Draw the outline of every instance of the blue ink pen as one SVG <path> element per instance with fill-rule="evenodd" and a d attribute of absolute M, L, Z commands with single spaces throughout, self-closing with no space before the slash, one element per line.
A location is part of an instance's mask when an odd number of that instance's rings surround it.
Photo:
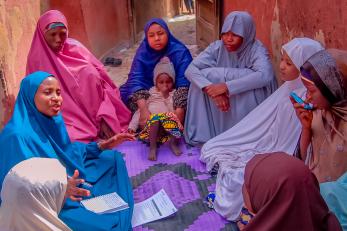
<path fill-rule="evenodd" d="M 81 183 L 78 185 L 81 185 L 87 188 L 92 188 L 93 187 L 90 183 L 86 182 Z M 68 179 L 71 179 L 73 177 L 69 176 L 68 175 Z"/>
<path fill-rule="evenodd" d="M 309 110 L 313 110 L 313 105 L 311 104 L 305 103 L 303 99 L 298 96 L 295 92 L 291 92 L 290 95 L 295 101 L 304 107 L 304 109 Z"/>

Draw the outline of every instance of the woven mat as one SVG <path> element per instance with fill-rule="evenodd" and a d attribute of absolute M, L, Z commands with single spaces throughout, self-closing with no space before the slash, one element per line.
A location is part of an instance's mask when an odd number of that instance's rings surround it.
<path fill-rule="evenodd" d="M 209 191 L 214 191 L 215 185 L 215 178 L 213 178 L 207 173 L 204 165 L 199 161 L 200 151 L 198 148 L 188 146 L 182 142 L 180 146 L 183 154 L 178 157 L 174 155 L 166 144 L 161 146 L 158 150 L 157 161 L 149 161 L 148 158 L 149 147 L 138 141 L 126 142 L 119 146 L 117 146 L 117 150 L 124 154 L 128 171 L 133 187 L 134 197 L 135 203 L 140 202 L 150 197 L 163 188 L 171 199 L 178 210 L 176 214 L 167 218 L 146 224 L 142 226 L 134 228 L 134 231 L 160 231 L 158 230 L 173 231 L 185 230 L 194 231 L 216 231 L 237 230 L 234 224 L 227 221 L 202 202 Z"/>

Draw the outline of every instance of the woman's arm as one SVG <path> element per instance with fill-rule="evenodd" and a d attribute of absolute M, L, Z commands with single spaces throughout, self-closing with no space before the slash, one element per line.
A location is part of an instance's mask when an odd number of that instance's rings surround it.
<path fill-rule="evenodd" d="M 176 89 L 183 87 L 189 87 L 190 83 L 186 77 L 185 74 L 185 72 L 192 61 L 192 57 L 188 49 L 186 48 L 185 47 L 185 51 L 178 55 L 176 55 L 175 60 L 170 60 L 174 63 L 175 73 L 176 73 L 175 82 Z"/>
<path fill-rule="evenodd" d="M 182 124 L 184 123 L 185 113 L 187 105 L 187 101 L 189 88 L 187 87 L 180 87 L 174 92 L 173 97 L 173 106 L 175 110 L 175 113 L 178 118 Z"/>
<path fill-rule="evenodd" d="M 311 129 L 302 128 L 302 130 L 300 140 L 300 156 L 303 161 L 305 161 L 307 156 L 307 150 L 311 142 L 311 140 L 312 134 Z"/>
<path fill-rule="evenodd" d="M 142 127 L 144 126 L 150 114 L 146 100 L 149 98 L 150 94 L 148 90 L 139 90 L 131 95 L 129 98 L 129 107 L 134 114 L 137 110 L 138 110 L 140 114 L 139 121 L 139 126 Z"/>
<path fill-rule="evenodd" d="M 134 141 L 135 139 L 134 135 L 129 133 L 119 133 L 107 140 L 103 140 L 98 142 L 97 144 L 99 149 L 102 151 L 102 150 L 111 149 L 120 144 L 124 142 L 125 141 Z"/>
<path fill-rule="evenodd" d="M 302 131 L 300 139 L 300 153 L 301 159 L 305 161 L 306 159 L 307 154 L 307 150 L 311 142 L 312 134 L 311 126 L 313 118 L 313 114 L 312 111 L 304 109 L 303 106 L 296 102 L 290 96 L 290 99 L 292 103 L 295 110 L 296 114 L 299 119 L 302 126 Z"/>
<path fill-rule="evenodd" d="M 275 78 L 271 62 L 268 54 L 266 50 L 263 46 L 259 45 L 253 53 L 251 59 L 252 66 L 248 68 L 234 68 L 226 69 L 226 73 L 225 75 L 227 80 L 226 82 L 230 95 L 234 95 L 239 94 L 243 92 L 255 89 L 264 87 L 268 85 L 273 81 L 275 81 Z"/>
<path fill-rule="evenodd" d="M 221 41 L 217 41 L 213 43 L 212 43 L 192 61 L 185 72 L 186 77 L 189 81 L 197 86 L 201 89 L 211 84 L 212 84 L 212 82 L 206 78 L 206 77 L 202 72 L 203 69 L 214 67 L 216 66 L 216 55 L 214 54 L 218 53 L 218 50 L 220 45 L 219 42 Z"/>

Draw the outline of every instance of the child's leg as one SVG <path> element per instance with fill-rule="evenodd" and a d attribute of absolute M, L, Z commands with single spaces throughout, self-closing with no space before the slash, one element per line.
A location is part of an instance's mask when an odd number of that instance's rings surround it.
<path fill-rule="evenodd" d="M 153 161 L 157 160 L 157 138 L 159 133 L 160 127 L 160 122 L 158 121 L 156 121 L 152 123 L 149 129 L 149 135 L 150 147 L 150 151 L 148 159 Z"/>
<path fill-rule="evenodd" d="M 181 155 L 182 153 L 182 152 L 179 147 L 179 139 L 174 137 L 171 137 L 170 142 L 170 147 L 173 153 L 177 156 Z"/>

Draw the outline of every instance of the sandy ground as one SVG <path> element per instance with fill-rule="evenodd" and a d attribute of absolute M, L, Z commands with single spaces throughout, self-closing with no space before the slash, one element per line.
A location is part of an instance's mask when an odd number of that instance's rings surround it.
<path fill-rule="evenodd" d="M 191 53 L 193 57 L 196 57 L 199 52 L 198 48 L 196 44 L 196 21 L 194 15 L 184 15 L 180 16 L 177 16 L 173 18 L 166 20 L 171 31 L 174 36 L 181 41 L 187 46 Z M 132 47 L 128 49 L 124 49 L 118 52 L 113 51 L 111 50 L 107 56 L 117 57 L 122 59 L 122 65 L 117 67 L 113 67 L 105 66 L 111 78 L 116 84 L 118 86 L 122 85 L 128 78 L 128 74 L 130 70 L 133 58 L 139 45 L 140 42 L 136 44 Z"/>

